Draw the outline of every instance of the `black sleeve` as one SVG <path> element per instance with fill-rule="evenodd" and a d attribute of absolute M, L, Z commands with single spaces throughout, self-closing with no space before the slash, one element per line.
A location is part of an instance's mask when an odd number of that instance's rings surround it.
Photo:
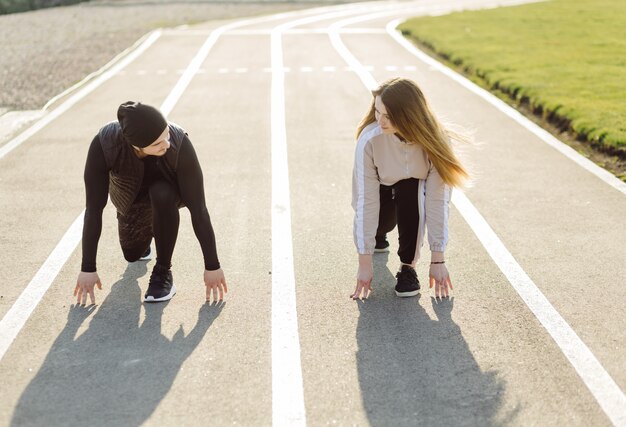
<path fill-rule="evenodd" d="M 84 177 L 86 196 L 86 207 L 84 219 L 82 243 L 82 260 L 81 271 L 86 272 L 96 272 L 96 259 L 98 242 L 101 234 L 102 226 L 102 213 L 108 199 L 109 176 L 107 167 L 100 141 L 97 135 L 92 141 L 88 153 L 84 173 Z"/>
<path fill-rule="evenodd" d="M 182 201 L 186 205 L 190 212 L 194 231 L 202 249 L 204 260 L 206 270 L 216 270 L 220 268 L 220 264 L 218 260 L 215 237 L 206 205 L 203 184 L 203 176 L 201 168 L 194 149 L 189 139 L 186 136 L 180 147 L 177 170 L 177 180 Z"/>

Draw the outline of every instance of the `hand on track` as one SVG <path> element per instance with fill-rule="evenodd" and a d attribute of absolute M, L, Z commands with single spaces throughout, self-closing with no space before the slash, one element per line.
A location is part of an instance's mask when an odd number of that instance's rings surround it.
<path fill-rule="evenodd" d="M 431 264 L 429 272 L 429 288 L 435 287 L 435 296 L 438 298 L 445 298 L 449 297 L 449 289 L 452 290 L 453 286 L 447 269 L 445 264 Z"/>
<path fill-rule="evenodd" d="M 88 294 L 92 303 L 90 304 L 95 304 L 95 296 L 94 287 L 97 286 L 101 291 L 102 287 L 98 274 L 95 272 L 81 272 L 79 274 L 74 292 L 74 294 L 77 298 L 77 304 L 86 305 L 87 299 Z"/>
<path fill-rule="evenodd" d="M 370 294 L 372 290 L 371 284 L 373 279 L 373 267 L 370 263 L 369 265 L 360 263 L 357 274 L 357 284 L 354 292 L 349 296 L 353 299 L 367 299 Z"/>
<path fill-rule="evenodd" d="M 213 303 L 222 302 L 224 295 L 227 291 L 227 286 L 224 274 L 221 268 L 217 270 L 204 270 L 204 283 L 206 287 L 206 301 L 211 303 L 211 294 L 213 297 Z"/>

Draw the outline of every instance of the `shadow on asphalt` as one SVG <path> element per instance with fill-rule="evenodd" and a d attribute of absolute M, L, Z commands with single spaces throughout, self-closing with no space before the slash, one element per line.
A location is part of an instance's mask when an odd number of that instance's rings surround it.
<path fill-rule="evenodd" d="M 121 279 L 112 286 L 111 291 L 97 311 L 94 306 L 72 306 L 69 311 L 67 324 L 55 341 L 41 368 L 21 396 L 12 418 L 11 426 L 91 425 L 139 426 L 147 420 L 170 389 L 183 363 L 199 344 L 212 323 L 219 315 L 225 305 L 203 305 L 199 311 L 197 324 L 186 336 L 181 325 L 171 340 L 161 334 L 161 320 L 168 303 L 143 304 L 138 279 L 147 273 L 146 263 L 139 262 L 129 264 Z M 77 337 L 80 326 L 95 312 L 89 327 Z M 142 304 L 145 311 L 145 320 L 139 325 Z"/>
<path fill-rule="evenodd" d="M 507 414 L 499 413 L 506 386 L 494 371 L 482 372 L 463 338 L 460 328 L 451 318 L 455 298 L 425 301 L 419 296 L 415 298 L 398 299 L 393 291 L 395 277 L 387 266 L 388 254 L 376 254 L 374 258 L 375 280 L 375 295 L 359 305 L 360 315 L 357 330 L 358 351 L 357 356 L 359 379 L 363 402 L 371 426 L 412 426 L 416 425 L 435 426 L 495 426 L 509 424 L 514 418 L 517 411 Z M 424 303 L 432 305 L 437 318 L 432 320 L 423 307 Z M 427 278 L 421 278 L 422 292 L 428 287 Z"/>

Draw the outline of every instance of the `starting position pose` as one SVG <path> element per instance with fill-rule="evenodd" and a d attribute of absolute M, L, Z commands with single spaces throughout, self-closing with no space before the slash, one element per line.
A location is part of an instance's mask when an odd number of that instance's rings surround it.
<path fill-rule="evenodd" d="M 157 257 L 144 298 L 145 302 L 156 302 L 170 300 L 176 292 L 171 271 L 171 260 L 179 229 L 179 208 L 185 206 L 189 209 L 195 234 L 200 244 L 204 258 L 204 283 L 206 287 L 206 299 L 222 299 L 227 286 L 217 255 L 215 238 L 204 196 L 202 171 L 193 147 L 185 131 L 174 123 L 168 123 L 161 113 L 153 107 L 135 102 L 125 102 L 117 111 L 118 120 L 103 126 L 90 144 L 84 174 L 86 201 L 82 245 L 82 265 L 74 292 L 79 304 L 86 304 L 87 294 L 95 304 L 94 286 L 102 287 L 96 268 L 96 254 L 102 227 L 102 213 L 109 195 L 116 209 L 120 243 L 125 259 L 130 262 L 151 259 L 151 242 L 154 236 Z"/>
<path fill-rule="evenodd" d="M 374 97 L 370 109 L 358 127 L 353 178 L 354 237 L 359 257 L 356 288 L 351 297 L 355 299 L 368 296 L 372 289 L 373 269 L 372 256 L 374 252 L 387 252 L 389 245 L 386 234 L 398 226 L 400 267 L 394 292 L 401 298 L 418 295 L 420 285 L 415 270 L 426 228 L 431 252 L 429 277 L 430 287 L 435 286 L 436 297 L 447 297 L 453 287 L 445 262 L 444 253 L 448 239 L 448 222 L 451 187 L 459 186 L 469 177 L 467 172 L 454 153 L 450 140 L 461 137 L 443 128 L 429 107 L 419 87 L 412 80 L 396 78 L 384 83 L 372 93 Z"/>

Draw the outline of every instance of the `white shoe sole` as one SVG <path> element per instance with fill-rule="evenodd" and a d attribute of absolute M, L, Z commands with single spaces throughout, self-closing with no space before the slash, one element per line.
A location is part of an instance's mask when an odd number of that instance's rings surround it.
<path fill-rule="evenodd" d="M 148 261 L 152 259 L 152 251 L 150 246 L 150 250 L 148 254 L 144 256 L 140 257 L 138 261 Z"/>
<path fill-rule="evenodd" d="M 390 252 L 389 247 L 386 248 L 378 249 L 375 248 L 374 251 L 376 253 L 381 253 Z"/>
<path fill-rule="evenodd" d="M 405 292 L 401 293 L 397 291 L 395 291 L 395 292 L 397 296 L 402 298 L 407 297 L 411 297 L 415 296 L 419 294 L 419 290 L 415 290 L 417 291 Z"/>
<path fill-rule="evenodd" d="M 167 301 L 168 300 L 172 299 L 173 297 L 176 293 L 176 289 L 174 285 L 173 284 L 169 294 L 163 297 L 159 298 L 155 298 L 151 296 L 149 296 L 144 298 L 144 302 L 150 303 Z"/>

